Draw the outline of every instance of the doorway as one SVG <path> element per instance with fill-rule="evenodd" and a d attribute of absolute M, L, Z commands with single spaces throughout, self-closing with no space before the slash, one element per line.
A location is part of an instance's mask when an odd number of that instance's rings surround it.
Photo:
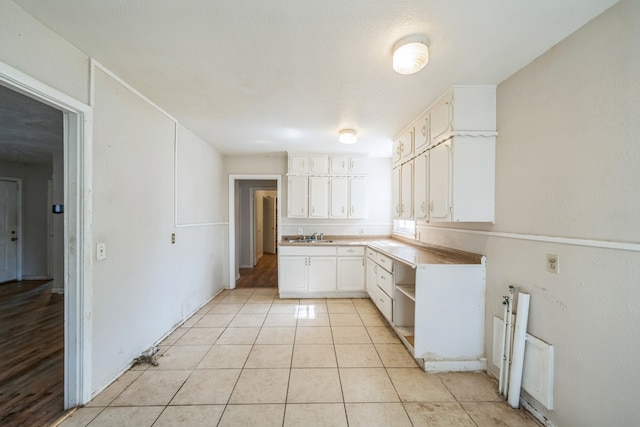
<path fill-rule="evenodd" d="M 91 259 L 85 259 L 85 237 L 89 236 L 90 216 L 85 217 L 84 213 L 90 214 L 90 199 L 83 196 L 90 193 L 90 187 L 85 179 L 85 170 L 91 167 L 91 157 L 84 151 L 90 148 L 91 123 L 92 119 L 92 108 L 5 64 L 0 62 L 0 89 L 25 97 L 30 102 L 35 102 L 56 111 L 61 122 L 62 135 L 61 148 L 57 153 L 43 153 L 31 148 L 30 155 L 36 158 L 44 154 L 50 158 L 52 163 L 60 166 L 54 171 L 45 172 L 50 176 L 56 174 L 59 193 L 55 195 L 52 183 L 52 198 L 58 197 L 56 219 L 47 220 L 46 216 L 54 211 L 47 200 L 49 185 L 48 179 L 38 191 L 42 190 L 43 197 L 25 196 L 27 180 L 23 177 L 23 205 L 29 200 L 39 200 L 40 206 L 37 210 L 40 214 L 46 212 L 44 220 L 38 220 L 40 227 L 45 230 L 44 235 L 38 233 L 43 242 L 45 257 L 38 258 L 37 263 L 44 263 L 44 273 L 39 277 L 40 273 L 27 277 L 27 260 L 18 260 L 18 274 L 22 265 L 22 279 L 32 278 L 32 289 L 26 289 L 27 293 L 41 293 L 45 297 L 28 300 L 43 303 L 48 297 L 61 307 L 57 316 L 61 317 L 58 337 L 64 337 L 60 344 L 63 349 L 59 359 L 63 365 L 62 382 L 63 408 L 67 409 L 88 402 L 91 396 L 90 367 L 91 345 L 90 309 L 91 291 L 89 278 L 91 274 Z M 24 245 L 30 238 L 22 233 L 32 229 L 24 224 L 29 214 L 24 213 L 23 228 L 18 227 L 16 235 L 23 246 L 22 250 L 18 249 L 18 258 L 26 252 Z M 50 221 L 52 230 L 58 225 L 60 231 L 53 237 L 51 245 L 47 245 L 47 225 Z M 58 259 L 60 268 L 49 270 L 48 258 Z M 57 286 L 62 294 L 51 293 L 47 287 Z M 53 255 L 48 257 L 48 247 L 53 247 Z M 54 280 L 43 280 L 39 284 L 36 279 L 49 279 L 51 276 Z M 35 310 L 21 310 L 21 313 L 29 312 L 33 314 Z M 6 174 L 5 164 L 0 175 Z"/>
<path fill-rule="evenodd" d="M 229 187 L 230 249 L 230 288 L 239 287 L 270 287 L 277 288 L 277 242 L 281 236 L 278 227 L 281 215 L 278 203 L 281 188 L 280 175 L 230 175 Z"/>

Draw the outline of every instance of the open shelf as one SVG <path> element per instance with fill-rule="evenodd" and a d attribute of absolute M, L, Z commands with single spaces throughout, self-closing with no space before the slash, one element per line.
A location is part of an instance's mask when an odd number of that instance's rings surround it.
<path fill-rule="evenodd" d="M 415 302 L 416 297 L 415 296 L 415 285 L 406 285 L 396 284 L 396 289 L 413 301 Z"/>

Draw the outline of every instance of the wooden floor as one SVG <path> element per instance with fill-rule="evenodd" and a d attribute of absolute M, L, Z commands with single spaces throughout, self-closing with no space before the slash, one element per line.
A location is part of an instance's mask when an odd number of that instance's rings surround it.
<path fill-rule="evenodd" d="M 64 295 L 51 293 L 51 285 L 44 281 L 29 281 L 0 284 L 0 426 L 46 426 L 57 420 L 63 414 L 64 372 Z"/>
<path fill-rule="evenodd" d="M 236 287 L 241 288 L 250 288 L 254 287 L 269 288 L 277 288 L 278 284 L 277 279 L 277 255 L 265 253 L 259 260 L 255 268 L 251 269 L 247 268 L 240 268 L 240 274 L 241 278 L 236 282 Z"/>

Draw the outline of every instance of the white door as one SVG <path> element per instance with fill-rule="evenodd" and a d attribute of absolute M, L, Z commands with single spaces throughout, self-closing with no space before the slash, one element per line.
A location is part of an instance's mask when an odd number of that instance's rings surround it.
<path fill-rule="evenodd" d="M 405 163 L 401 165 L 401 194 L 400 198 L 401 202 L 400 209 L 401 215 L 401 219 L 407 220 L 409 219 L 413 219 L 413 161 Z"/>
<path fill-rule="evenodd" d="M 18 214 L 17 210 L 18 206 L 18 183 L 10 181 L 0 181 L 0 283 L 16 280 L 18 277 L 17 255 L 18 251 Z"/>
<path fill-rule="evenodd" d="M 288 197 L 287 201 L 288 205 L 288 217 L 293 218 L 305 218 L 309 215 L 307 214 L 308 198 L 308 180 L 307 176 L 289 176 L 288 181 Z"/>
<path fill-rule="evenodd" d="M 330 194 L 331 199 L 330 206 L 330 218 L 347 218 L 348 186 L 348 178 L 344 177 L 332 177 L 330 183 L 331 187 Z"/>
<path fill-rule="evenodd" d="M 336 257 L 316 257 L 308 257 L 308 274 L 307 278 L 309 291 L 335 291 L 336 287 Z"/>
<path fill-rule="evenodd" d="M 263 248 L 264 237 L 263 236 L 264 219 L 263 212 L 263 205 L 261 192 L 257 191 L 254 194 L 254 239 L 254 250 L 255 250 L 253 262 L 253 268 L 257 263 L 261 256 L 262 257 L 264 249 Z"/>
<path fill-rule="evenodd" d="M 431 221 L 451 221 L 451 150 L 450 152 L 451 142 L 447 141 L 430 150 L 429 177 L 429 201 L 430 211 L 429 216 Z"/>
<path fill-rule="evenodd" d="M 349 179 L 349 200 L 350 204 L 349 213 L 350 218 L 367 218 L 367 178 L 363 177 L 354 177 Z"/>
<path fill-rule="evenodd" d="M 365 291 L 365 257 L 338 257 L 338 280 L 337 284 L 338 290 L 351 291 Z"/>
<path fill-rule="evenodd" d="M 276 198 L 271 196 L 263 198 L 263 209 L 264 219 L 263 223 L 264 235 L 264 253 L 275 254 L 276 252 Z"/>
<path fill-rule="evenodd" d="M 309 218 L 328 218 L 329 179 L 328 177 L 308 177 L 309 193 Z"/>
<path fill-rule="evenodd" d="M 428 221 L 428 217 L 429 209 L 428 205 L 429 201 L 428 196 L 428 183 L 429 151 L 428 151 L 414 158 L 414 219 L 417 221 Z"/>

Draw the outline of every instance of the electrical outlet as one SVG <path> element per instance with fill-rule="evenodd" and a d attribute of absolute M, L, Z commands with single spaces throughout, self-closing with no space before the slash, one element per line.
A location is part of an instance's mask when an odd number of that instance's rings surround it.
<path fill-rule="evenodd" d="M 97 243 L 96 247 L 97 253 L 96 251 L 96 256 L 97 260 L 105 260 L 107 257 L 106 247 L 106 243 Z"/>
<path fill-rule="evenodd" d="M 551 273 L 558 274 L 559 274 L 559 256 L 556 254 L 547 254 L 547 271 Z"/>
<path fill-rule="evenodd" d="M 364 235 L 364 228 L 359 228 L 359 233 L 360 235 Z"/>
<path fill-rule="evenodd" d="M 297 234 L 299 235 L 303 235 L 303 230 L 302 228 L 298 228 L 297 230 Z"/>

